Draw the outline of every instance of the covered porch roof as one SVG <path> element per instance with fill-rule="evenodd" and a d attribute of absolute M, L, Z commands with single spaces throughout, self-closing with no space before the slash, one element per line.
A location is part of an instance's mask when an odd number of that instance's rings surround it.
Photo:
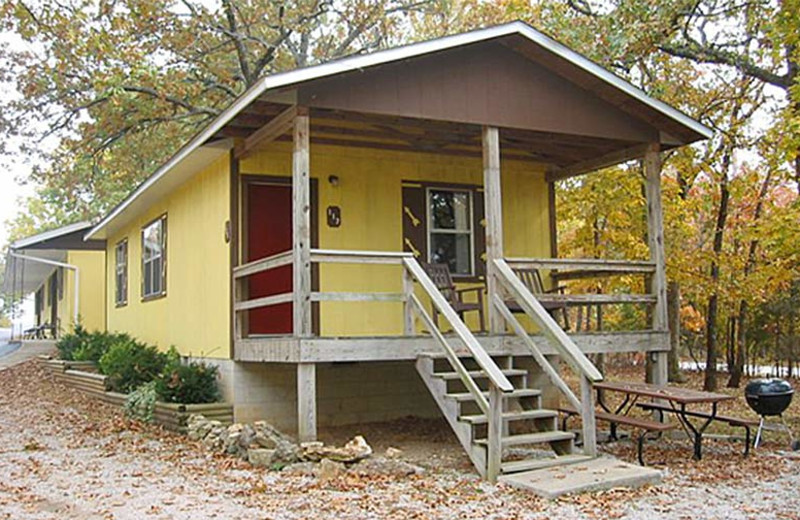
<path fill-rule="evenodd" d="M 164 196 L 183 181 L 197 169 L 183 167 L 204 149 L 226 138 L 242 138 L 246 148 L 236 155 L 246 154 L 256 147 L 259 135 L 289 128 L 279 124 L 292 107 L 303 106 L 311 110 L 311 143 L 481 157 L 481 126 L 500 127 L 503 158 L 529 161 L 547 165 L 549 180 L 556 180 L 643 156 L 647 146 L 656 143 L 664 150 L 710 137 L 713 131 L 675 108 L 647 95 L 635 86 L 524 23 L 511 23 L 339 60 L 265 77 L 243 94 L 87 233 L 86 238 L 106 238 L 110 229 L 130 220 L 141 208 L 142 202 Z M 279 135 L 277 140 L 290 140 L 288 136 Z"/>
<path fill-rule="evenodd" d="M 53 262 L 64 263 L 67 259 L 67 251 L 72 250 L 105 250 L 105 241 L 99 240 L 84 241 L 83 236 L 92 226 L 92 222 L 79 222 L 21 239 L 11 244 L 5 260 L 5 270 L 3 284 L 0 291 L 5 294 L 28 294 L 36 290 L 44 283 L 57 267 Z"/>

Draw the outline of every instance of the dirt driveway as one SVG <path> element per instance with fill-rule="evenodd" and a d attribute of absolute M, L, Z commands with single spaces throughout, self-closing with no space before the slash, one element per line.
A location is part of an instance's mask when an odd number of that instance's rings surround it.
<path fill-rule="evenodd" d="M 285 519 L 386 519 L 661 518 L 685 519 L 716 518 L 800 519 L 800 459 L 771 450 L 745 460 L 736 446 L 723 442 L 709 442 L 702 463 L 688 461 L 688 448 L 684 442 L 667 443 L 653 452 L 652 460 L 669 460 L 663 485 L 636 490 L 616 490 L 547 502 L 502 486 L 493 486 L 479 481 L 442 423 L 412 421 L 364 427 L 363 431 L 328 431 L 330 439 L 362 432 L 379 452 L 389 445 L 404 450 L 400 457 L 426 468 L 422 475 L 402 477 L 348 473 L 330 480 L 253 469 L 235 459 L 211 455 L 201 446 L 174 435 L 125 421 L 116 412 L 69 389 L 44 379 L 41 371 L 30 362 L 3 371 L 0 375 L 0 518 L 17 519 Z M 626 442 L 607 448 L 630 461 L 634 452 Z"/>

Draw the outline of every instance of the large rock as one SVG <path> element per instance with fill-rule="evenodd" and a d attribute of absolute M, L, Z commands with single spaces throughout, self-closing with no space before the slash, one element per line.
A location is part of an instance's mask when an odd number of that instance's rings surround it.
<path fill-rule="evenodd" d="M 342 447 L 325 446 L 319 442 L 305 443 L 301 445 L 301 455 L 302 459 L 312 461 L 320 461 L 324 459 L 328 459 L 336 462 L 351 463 L 356 462 L 372 455 L 372 449 L 362 436 L 357 436 Z"/>
<path fill-rule="evenodd" d="M 236 423 L 229 426 L 226 430 L 223 436 L 223 449 L 225 453 L 238 456 L 247 460 L 249 447 L 253 441 L 255 435 L 255 431 L 250 425 L 245 424 Z"/>
<path fill-rule="evenodd" d="M 204 439 L 207 434 L 211 431 L 212 427 L 209 423 L 210 421 L 200 414 L 192 414 L 187 421 L 187 435 L 192 440 L 198 441 Z"/>
<path fill-rule="evenodd" d="M 247 453 L 249 463 L 256 467 L 272 468 L 273 462 L 275 451 L 274 449 L 254 448 L 250 448 Z"/>
<path fill-rule="evenodd" d="M 253 435 L 250 444 L 250 448 L 258 448 L 274 450 L 273 458 L 271 467 L 282 467 L 300 461 L 300 449 L 289 437 L 285 435 L 265 421 L 257 421 L 252 425 Z"/>
<path fill-rule="evenodd" d="M 317 478 L 323 482 L 335 479 L 345 474 L 346 468 L 344 464 L 340 462 L 336 462 L 329 459 L 323 459 L 318 465 L 315 471 Z"/>

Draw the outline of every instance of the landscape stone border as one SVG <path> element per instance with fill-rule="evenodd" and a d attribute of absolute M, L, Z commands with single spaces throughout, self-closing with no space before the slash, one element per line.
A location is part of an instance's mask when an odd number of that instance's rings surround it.
<path fill-rule="evenodd" d="M 39 356 L 38 362 L 56 381 L 92 397 L 97 398 L 115 407 L 124 408 L 128 395 L 109 391 L 107 376 L 97 373 L 97 367 L 93 362 L 79 361 L 69 361 L 54 359 L 49 356 Z M 188 420 L 191 415 L 200 414 L 221 424 L 228 425 L 232 424 L 234 418 L 233 405 L 226 402 L 202 404 L 182 404 L 157 401 L 153 414 L 153 422 L 171 431 L 186 433 Z"/>

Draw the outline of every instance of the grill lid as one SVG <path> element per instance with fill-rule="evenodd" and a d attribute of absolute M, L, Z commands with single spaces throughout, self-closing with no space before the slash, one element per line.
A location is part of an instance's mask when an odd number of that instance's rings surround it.
<path fill-rule="evenodd" d="M 789 382 L 783 379 L 775 378 L 771 378 L 767 379 L 756 379 L 749 382 L 745 389 L 745 395 L 749 396 L 790 395 L 794 393 L 794 390 Z"/>

